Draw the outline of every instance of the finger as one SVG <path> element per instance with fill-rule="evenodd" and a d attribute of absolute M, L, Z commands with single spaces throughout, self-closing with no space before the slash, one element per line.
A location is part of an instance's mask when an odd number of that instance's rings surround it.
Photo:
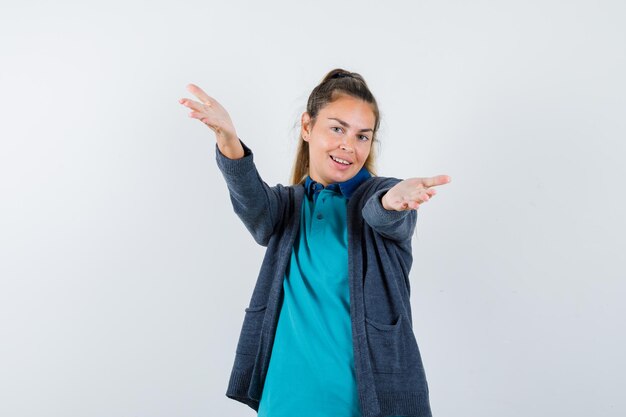
<path fill-rule="evenodd" d="M 180 103 L 187 107 L 197 111 L 200 112 L 204 112 L 207 110 L 205 105 L 196 101 L 190 99 L 184 98 L 179 100 L 179 104 Z"/>
<path fill-rule="evenodd" d="M 210 121 L 209 117 L 205 114 L 200 112 L 191 112 L 189 115 L 189 117 L 195 118 L 206 124 L 210 126 Z"/>
<path fill-rule="evenodd" d="M 440 175 L 426 178 L 422 178 L 421 181 L 424 186 L 429 187 L 437 186 L 446 184 L 450 182 L 451 182 L 451 177 L 447 175 Z"/>
<path fill-rule="evenodd" d="M 191 113 L 190 111 L 189 117 L 195 118 L 201 120 L 207 117 L 207 115 L 201 112 L 192 111 Z"/>
<path fill-rule="evenodd" d="M 416 196 L 409 197 L 407 203 L 409 208 L 414 208 L 414 207 L 426 202 L 429 200 L 429 196 L 424 193 L 422 193 Z"/>
<path fill-rule="evenodd" d="M 416 201 L 423 202 L 427 201 L 435 195 L 436 193 L 435 189 L 431 188 L 424 188 L 422 189 L 418 189 L 413 192 L 408 196 L 408 200 L 411 201 Z"/>
<path fill-rule="evenodd" d="M 187 85 L 187 90 L 193 94 L 203 103 L 209 105 L 211 105 L 213 99 L 207 94 L 199 87 L 194 84 L 191 83 Z"/>
<path fill-rule="evenodd" d="M 427 202 L 430 200 L 431 196 L 428 192 L 424 191 L 416 198 L 416 201 L 420 204 Z"/>
<path fill-rule="evenodd" d="M 401 211 L 409 210 L 413 209 L 413 207 L 414 201 L 406 201 L 401 204 Z"/>
<path fill-rule="evenodd" d="M 424 191 L 425 192 L 431 197 L 435 195 L 436 193 L 436 189 L 434 188 L 425 188 Z"/>

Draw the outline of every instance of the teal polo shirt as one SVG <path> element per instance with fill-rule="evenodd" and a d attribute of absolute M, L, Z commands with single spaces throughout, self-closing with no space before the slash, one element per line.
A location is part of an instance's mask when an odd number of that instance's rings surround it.
<path fill-rule="evenodd" d="M 332 184 L 325 187 L 308 177 L 305 183 L 306 196 L 302 205 L 299 235 L 295 241 L 283 283 L 284 297 L 279 317 L 268 370 L 258 410 L 258 417 L 361 417 L 355 376 L 350 313 L 350 299 L 348 277 L 348 250 L 346 212 L 347 201 L 354 190 L 372 175 L 363 167 L 356 176 L 345 182 Z"/>

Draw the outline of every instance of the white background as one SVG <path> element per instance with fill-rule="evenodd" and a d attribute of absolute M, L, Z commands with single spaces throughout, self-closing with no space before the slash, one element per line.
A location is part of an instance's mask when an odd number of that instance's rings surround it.
<path fill-rule="evenodd" d="M 300 119 L 309 93 L 329 70 L 339 67 L 363 74 L 382 110 L 378 174 L 402 178 L 448 174 L 453 180 L 420 209 L 411 275 L 414 330 L 422 353 L 435 417 L 622 416 L 626 414 L 625 337 L 624 191 L 626 138 L 626 5 L 621 1 L 232 1 L 111 1 L 95 3 L 27 1 L 1 5 L 0 20 L 0 415 L 77 417 L 254 416 L 253 410 L 224 396 L 239 333 L 263 254 L 232 210 L 224 182 L 215 164 L 215 134 L 178 103 L 190 81 L 199 85 L 228 109 L 240 137 L 254 150 L 257 167 L 266 182 L 288 184 Z"/>

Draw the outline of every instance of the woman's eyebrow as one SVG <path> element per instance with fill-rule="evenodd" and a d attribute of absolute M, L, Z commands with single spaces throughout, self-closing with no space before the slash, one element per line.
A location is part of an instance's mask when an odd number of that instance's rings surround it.
<path fill-rule="evenodd" d="M 347 128 L 351 127 L 350 126 L 348 123 L 337 118 L 330 117 L 327 119 L 332 120 L 334 120 L 341 124 L 343 126 Z M 365 129 L 361 129 L 360 132 L 366 132 L 368 131 L 373 132 L 373 129 L 367 128 L 363 128 Z"/>

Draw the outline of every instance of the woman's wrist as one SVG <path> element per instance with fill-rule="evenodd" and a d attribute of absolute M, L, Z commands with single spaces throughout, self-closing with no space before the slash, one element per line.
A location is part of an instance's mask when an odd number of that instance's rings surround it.
<path fill-rule="evenodd" d="M 386 201 L 385 197 L 387 196 L 388 192 L 388 190 L 381 198 L 381 204 L 386 210 L 393 211 L 394 209 L 386 203 Z"/>
<path fill-rule="evenodd" d="M 235 136 L 235 139 L 218 140 L 217 144 L 220 151 L 223 155 L 230 159 L 240 159 L 244 157 L 245 153 L 240 141 L 238 137 Z"/>

